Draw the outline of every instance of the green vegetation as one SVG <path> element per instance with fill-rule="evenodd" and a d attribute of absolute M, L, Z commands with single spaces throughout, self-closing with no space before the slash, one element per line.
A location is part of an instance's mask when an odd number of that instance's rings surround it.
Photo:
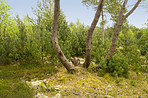
<path fill-rule="evenodd" d="M 103 98 L 107 95 L 106 94 L 112 97 L 124 97 L 122 98 L 129 97 L 133 97 L 140 96 L 146 98 L 148 93 L 148 88 L 145 88 L 148 86 L 147 81 L 145 76 L 148 75 L 147 73 L 142 73 L 140 72 L 138 76 L 137 76 L 136 72 L 132 71 L 130 71 L 130 75 L 128 75 L 132 78 L 117 77 L 113 77 L 108 73 L 107 73 L 102 77 L 97 77 L 99 76 L 95 73 L 87 70 L 91 70 L 91 68 L 86 69 L 81 66 L 77 67 L 76 68 L 76 73 L 74 74 L 69 74 L 64 67 L 59 68 L 59 72 L 50 77 L 50 79 L 45 81 L 40 84 L 40 88 L 37 90 L 48 96 L 49 97 L 55 97 L 56 95 L 60 95 L 61 97 L 74 98 L 78 97 L 79 98 L 87 98 L 87 95 L 89 98 L 98 97 L 103 97 Z"/>
<path fill-rule="evenodd" d="M 15 80 L 15 82 L 11 80 L 0 80 L 0 98 L 33 98 L 34 93 L 33 95 L 33 89 L 32 89 L 25 83 L 20 82 L 20 80 L 18 81 Z"/>
<path fill-rule="evenodd" d="M 0 76 L 1 79 L 21 79 L 30 81 L 30 80 L 35 78 L 38 79 L 43 79 L 48 77 L 53 74 L 57 72 L 57 69 L 50 65 L 34 64 L 25 64 L 23 65 L 9 66 L 4 68 L 0 68 L 1 69 Z"/>
<path fill-rule="evenodd" d="M 51 97 L 52 97 L 59 93 L 56 89 L 57 84 L 61 86 L 59 89 L 61 90 L 60 94 L 63 96 L 86 97 L 90 98 L 96 94 L 104 94 L 100 97 L 104 97 L 106 93 L 114 97 L 120 95 L 124 97 L 128 95 L 148 95 L 148 88 L 144 88 L 148 86 L 148 26 L 145 28 L 138 28 L 131 26 L 126 22 L 123 23 L 119 36 L 116 50 L 111 58 L 110 58 L 105 61 L 104 59 L 110 47 L 114 30 L 116 24 L 112 27 L 105 28 L 104 34 L 104 45 L 102 39 L 101 27 L 96 27 L 93 34 L 92 38 L 91 61 L 91 66 L 87 69 L 80 66 L 76 67 L 75 73 L 71 74 L 67 73 L 65 69 L 59 65 L 61 65 L 54 50 L 52 45 L 53 15 L 53 3 L 46 0 L 42 0 L 42 3 L 38 2 L 37 8 L 34 12 L 38 19 L 32 19 L 27 15 L 24 19 L 20 19 L 18 15 L 15 17 L 10 17 L 10 6 L 6 4 L 4 0 L 1 0 L 0 3 L 1 10 L 0 11 L 0 98 L 33 98 L 36 92 L 33 88 L 26 83 L 26 81 L 37 80 L 49 79 L 48 82 L 42 82 L 39 89 L 36 91 L 42 92 Z M 62 50 L 66 57 L 70 60 L 70 57 L 79 57 L 84 58 L 86 50 L 86 37 L 89 27 L 84 25 L 77 20 L 77 23 L 68 23 L 65 18 L 64 14 L 61 10 L 59 18 L 59 27 L 58 38 L 59 44 Z M 112 90 L 107 92 L 107 86 L 111 85 Z M 96 70 L 95 68 L 97 64 L 100 64 L 100 69 Z M 116 17 L 112 17 L 112 20 L 117 20 Z"/>
<path fill-rule="evenodd" d="M 34 93 L 32 88 L 31 88 L 24 82 L 27 81 L 31 81 L 32 79 L 36 79 L 36 80 L 40 79 L 44 79 L 47 78 L 57 72 L 57 69 L 54 67 L 49 65 L 33 64 L 27 65 L 23 64 L 25 65 L 13 65 L 7 66 L 3 68 L 4 67 L 0 67 L 0 98 L 33 98 Z"/>

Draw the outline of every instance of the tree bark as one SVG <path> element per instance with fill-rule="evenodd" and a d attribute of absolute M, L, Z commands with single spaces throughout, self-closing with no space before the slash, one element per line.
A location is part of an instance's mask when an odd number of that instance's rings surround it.
<path fill-rule="evenodd" d="M 88 31 L 86 43 L 86 52 L 85 63 L 84 61 L 83 67 L 88 68 L 90 64 L 91 58 L 91 41 L 93 32 L 99 19 L 103 6 L 103 4 L 104 0 L 100 0 L 98 5 L 96 13 L 93 21 Z"/>
<path fill-rule="evenodd" d="M 137 8 L 141 1 L 142 0 L 138 0 L 137 2 L 131 10 L 125 15 L 124 14 L 125 7 L 128 1 L 129 0 L 124 0 L 124 1 L 123 5 L 119 13 L 118 23 L 117 24 L 115 29 L 114 34 L 112 41 L 112 45 L 111 43 L 110 49 L 108 53 L 105 58 L 106 61 L 108 58 L 108 57 L 112 57 L 112 56 L 115 51 L 117 42 L 120 29 L 124 20 Z"/>
<path fill-rule="evenodd" d="M 132 9 L 125 15 L 124 14 L 124 19 L 126 19 L 129 15 L 133 13 L 133 12 L 138 6 L 142 0 L 138 0 Z"/>
<path fill-rule="evenodd" d="M 54 13 L 53 29 L 52 38 L 52 43 L 55 51 L 57 55 L 57 56 L 61 62 L 68 71 L 68 72 L 73 73 L 74 71 L 74 66 L 71 65 L 63 53 L 58 43 L 57 35 L 58 29 L 59 18 L 60 12 L 60 0 L 55 0 Z"/>
<path fill-rule="evenodd" d="M 104 23 L 104 19 L 103 8 L 102 10 L 102 42 L 104 45 L 104 24 L 103 21 Z"/>

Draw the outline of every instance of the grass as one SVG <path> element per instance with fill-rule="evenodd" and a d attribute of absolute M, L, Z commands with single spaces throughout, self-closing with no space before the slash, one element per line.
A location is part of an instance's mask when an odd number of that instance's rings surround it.
<path fill-rule="evenodd" d="M 7 67 L 0 66 L 0 98 L 33 98 L 34 93 L 32 88 L 31 88 L 24 82 L 26 81 L 30 81 L 32 79 L 43 79 L 48 78 L 52 75 L 58 71 L 55 67 L 50 65 L 34 64 L 23 64 L 21 65 L 17 65 L 5 66 Z"/>
<path fill-rule="evenodd" d="M 125 98 L 125 97 L 129 98 L 131 97 L 136 98 L 139 96 L 143 98 L 144 98 L 148 97 L 148 86 L 148 82 L 147 84 L 148 78 L 148 73 L 139 72 L 138 75 L 135 71 L 130 71 L 130 78 L 118 77 L 111 77 L 109 73 L 106 73 L 103 77 L 99 77 L 96 72 L 95 73 L 93 68 L 86 69 L 80 66 L 78 66 L 77 65 L 75 74 L 69 74 L 65 68 L 63 67 L 58 68 L 58 70 L 53 66 L 49 65 L 33 64 L 25 64 L 21 65 L 9 66 L 4 67 L 0 66 L 0 98 L 33 98 L 35 92 L 40 92 L 45 94 L 46 95 L 50 98 L 59 94 L 63 97 L 70 98 L 94 98 L 94 97 L 98 98 L 102 97 L 103 98 L 107 95 L 117 98 Z M 46 79 L 46 83 L 41 83 L 40 88 L 34 90 L 28 86 L 25 82 L 25 81 L 29 81 L 33 79 L 39 80 Z M 56 90 L 57 86 L 60 90 Z"/>
<path fill-rule="evenodd" d="M 148 87 L 146 76 L 148 75 L 148 73 L 145 73 L 139 72 L 139 75 L 135 74 L 137 73 L 133 71 L 130 71 L 130 78 L 128 78 L 120 77 L 116 78 L 109 75 L 111 74 L 107 73 L 102 77 L 98 77 L 97 73 L 92 73 L 90 70 L 90 73 L 87 69 L 78 66 L 77 68 L 76 66 L 76 73 L 74 74 L 68 74 L 65 68 L 60 68 L 58 73 L 55 74 L 48 79 L 47 82 L 55 87 L 60 86 L 60 91 L 56 91 L 42 92 L 50 98 L 51 98 L 57 94 L 59 94 L 60 93 L 62 97 L 69 98 L 94 98 L 94 97 L 98 98 L 102 97 L 103 98 L 107 95 L 111 96 L 115 98 L 136 98 L 139 96 L 143 98 L 147 98 L 148 96 L 148 88 L 145 87 Z"/>
<path fill-rule="evenodd" d="M 21 83 L 23 82 L 17 81 L 18 82 L 11 80 L 1 80 L 0 83 L 0 98 L 33 98 L 33 89 L 32 89 L 25 83 Z"/>
<path fill-rule="evenodd" d="M 57 72 L 57 69 L 52 66 L 48 65 L 32 64 L 24 64 L 24 65 L 8 66 L 4 68 L 0 68 L 1 72 L 0 73 L 0 78 L 3 79 L 21 79 L 29 81 L 32 79 L 43 79 L 48 77 Z"/>

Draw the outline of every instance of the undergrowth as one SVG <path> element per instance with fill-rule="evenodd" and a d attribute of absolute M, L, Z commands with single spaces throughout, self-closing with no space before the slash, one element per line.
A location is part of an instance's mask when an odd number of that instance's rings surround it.
<path fill-rule="evenodd" d="M 0 66 L 0 98 L 33 98 L 33 89 L 32 89 L 23 81 L 30 81 L 32 79 L 44 79 L 52 75 L 58 71 L 55 67 L 50 65 L 34 64 L 24 64 L 22 65 L 7 66 L 5 67 Z"/>

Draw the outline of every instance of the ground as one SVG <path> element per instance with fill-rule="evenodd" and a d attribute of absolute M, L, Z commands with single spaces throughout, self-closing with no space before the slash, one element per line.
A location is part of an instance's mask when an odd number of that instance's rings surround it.
<path fill-rule="evenodd" d="M 76 72 L 75 74 L 71 74 L 67 73 L 66 69 L 62 67 L 59 68 L 59 72 L 48 78 L 44 80 L 40 81 L 40 82 L 37 88 L 35 88 L 37 93 L 41 93 L 46 96 L 48 96 L 47 98 L 90 98 L 105 98 L 103 97 L 110 98 L 137 98 L 139 97 L 144 98 L 148 98 L 148 84 L 146 78 L 146 77 L 148 74 L 144 73 L 139 73 L 139 75 L 138 75 L 133 71 L 130 72 L 130 77 L 129 79 L 121 78 L 115 79 L 115 78 L 110 76 L 108 73 L 103 76 L 105 77 L 100 77 L 90 69 L 88 69 L 88 70 L 80 66 L 78 67 L 76 67 Z M 29 81 L 28 84 L 30 83 Z"/>
<path fill-rule="evenodd" d="M 94 63 L 92 63 L 90 67 L 87 69 L 83 68 L 82 65 L 78 66 L 76 66 L 76 70 L 74 74 L 72 74 L 68 73 L 66 69 L 62 66 L 33 64 L 29 65 L 12 65 L 4 67 L 0 67 L 0 98 L 53 98 L 148 98 L 148 73 L 145 73 L 141 72 L 137 73 L 131 70 L 130 73 L 130 77 L 128 78 L 120 77 L 116 78 L 109 75 L 111 74 L 107 73 L 102 77 L 99 77 L 97 72 L 94 67 Z"/>

